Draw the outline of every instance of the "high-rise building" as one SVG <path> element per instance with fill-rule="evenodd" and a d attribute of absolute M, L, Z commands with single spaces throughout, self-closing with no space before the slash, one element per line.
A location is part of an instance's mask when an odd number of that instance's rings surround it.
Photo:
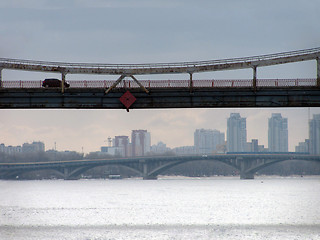
<path fill-rule="evenodd" d="M 145 156 L 146 154 L 146 153 L 150 152 L 151 144 L 151 136 L 149 132 L 146 131 L 148 130 L 132 130 L 131 143 L 132 141 L 132 156 Z"/>
<path fill-rule="evenodd" d="M 320 114 L 314 114 L 313 117 L 313 119 L 309 121 L 309 146 L 310 154 L 316 154 L 314 155 L 320 154 Z"/>
<path fill-rule="evenodd" d="M 114 145 L 116 148 L 120 149 L 120 151 L 119 155 L 121 156 L 128 157 L 129 155 L 129 137 L 127 136 L 115 136 Z"/>
<path fill-rule="evenodd" d="M 246 138 L 247 140 L 246 122 L 246 118 L 241 118 L 240 114 L 238 113 L 231 113 L 230 116 L 227 121 L 227 150 L 230 152 L 245 152 L 246 150 L 247 145 Z"/>
<path fill-rule="evenodd" d="M 217 146 L 220 145 L 224 144 L 225 140 L 225 134 L 217 130 L 205 129 L 197 129 L 194 133 L 194 143 L 196 154 L 211 154 L 215 151 L 217 150 Z"/>
<path fill-rule="evenodd" d="M 282 117 L 280 113 L 272 113 L 272 117 L 270 119 L 269 117 L 268 126 L 268 147 L 270 152 L 288 152 L 288 122 L 287 118 L 282 118 Z"/>

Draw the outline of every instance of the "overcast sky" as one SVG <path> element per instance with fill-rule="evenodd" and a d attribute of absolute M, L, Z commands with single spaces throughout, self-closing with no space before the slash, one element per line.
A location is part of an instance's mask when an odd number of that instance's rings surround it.
<path fill-rule="evenodd" d="M 139 0 L 106 1 L 64 0 L 57 1 L 51 0 L 0 0 L 0 57 L 52 61 L 110 63 L 139 63 L 207 60 L 258 55 L 311 48 L 320 46 L 320 0 L 267 0 L 227 0 L 213 1 L 163 0 L 165 1 Z M 170 147 L 193 145 L 193 133 L 197 128 L 216 129 L 226 133 L 227 119 L 231 112 L 237 112 L 247 119 L 247 141 L 258 138 L 260 144 L 268 145 L 267 136 L 268 120 L 272 113 L 280 113 L 289 120 L 289 150 L 293 152 L 296 145 L 308 137 L 308 117 L 320 113 L 320 108 L 269 109 L 181 109 L 159 110 L 132 110 L 128 113 L 124 110 L 0 110 L 0 142 L 9 145 L 21 145 L 25 142 L 43 141 L 48 149 L 52 149 L 56 141 L 57 150 L 71 150 L 88 152 L 100 150 L 109 136 L 124 135 L 130 136 L 133 129 L 146 129 L 151 132 L 152 144 L 162 141 Z M 258 68 L 258 78 L 316 78 L 316 61 L 310 61 L 271 67 Z M 234 79 L 252 78 L 252 70 L 238 70 L 198 74 L 194 74 L 194 79 Z M 3 80 L 40 80 L 51 76 L 61 77 L 56 74 L 3 70 Z M 117 79 L 119 76 L 101 76 L 67 75 L 67 80 L 80 79 Z M 179 75 L 135 76 L 139 79 L 151 78 L 162 79 L 188 79 L 187 75 Z"/>

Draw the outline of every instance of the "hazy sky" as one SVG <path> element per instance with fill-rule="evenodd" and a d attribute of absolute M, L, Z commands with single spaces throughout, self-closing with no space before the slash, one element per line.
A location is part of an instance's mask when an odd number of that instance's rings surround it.
<path fill-rule="evenodd" d="M 206 60 L 249 56 L 318 47 L 320 46 L 320 0 L 267 0 L 232 0 L 208 1 L 168 0 L 163 1 L 141 0 L 104 1 L 66 0 L 55 1 L 51 0 L 0 0 L 0 57 L 39 60 L 77 62 L 127 63 L 169 62 Z M 320 108 L 311 108 L 269 109 L 181 109 L 159 110 L 132 110 L 128 113 L 124 110 L 0 110 L 0 142 L 9 145 L 20 145 L 25 142 L 42 141 L 46 144 L 46 149 L 52 149 L 56 141 L 58 150 L 72 150 L 81 151 L 82 146 L 85 152 L 98 151 L 108 138 L 117 135 L 131 135 L 132 129 L 146 129 L 151 132 L 152 144 L 162 141 L 170 147 L 193 145 L 193 134 L 196 128 L 216 129 L 226 133 L 226 122 L 231 112 L 237 112 L 247 119 L 247 141 L 256 138 L 267 147 L 267 124 L 272 112 L 277 112 L 288 118 L 289 130 L 289 150 L 293 152 L 296 145 L 308 137 L 308 117 L 320 112 Z M 316 78 L 316 61 L 307 62 L 262 68 L 258 68 L 258 78 Z M 239 70 L 198 74 L 194 74 L 194 79 L 205 79 L 252 78 L 252 70 Z M 61 77 L 56 74 L 3 70 L 3 80 L 39 80 L 52 76 Z M 135 76 L 139 79 L 153 78 L 160 79 L 188 79 L 187 75 L 179 75 Z M 67 79 L 117 79 L 119 76 L 101 76 L 67 75 Z"/>

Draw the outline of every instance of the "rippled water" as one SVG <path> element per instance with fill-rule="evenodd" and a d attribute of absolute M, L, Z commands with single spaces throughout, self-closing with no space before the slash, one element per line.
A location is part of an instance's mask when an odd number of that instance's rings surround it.
<path fill-rule="evenodd" d="M 137 179 L 109 180 L 83 180 L 73 181 L 53 180 L 31 181 L 0 181 L 0 239 L 107 239 L 260 239 L 320 239 L 320 177 L 290 178 L 257 178 L 253 180 L 240 180 L 236 178 L 178 179 L 141 180 Z"/>

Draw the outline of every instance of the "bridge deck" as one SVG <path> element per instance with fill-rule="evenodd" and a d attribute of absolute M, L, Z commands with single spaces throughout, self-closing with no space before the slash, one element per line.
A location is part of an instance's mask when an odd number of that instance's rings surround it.
<path fill-rule="evenodd" d="M 133 88 L 129 89 L 136 99 L 129 109 L 173 108 L 217 108 L 240 107 L 320 107 L 320 90 L 316 87 L 262 87 L 255 90 L 249 87 L 235 88 L 226 87 L 216 88 L 198 88 L 194 87 L 191 93 L 190 88 L 181 88 L 155 88 L 149 89 L 149 94 L 138 88 Z M 126 109 L 119 99 L 128 89 L 126 88 L 117 88 L 106 94 L 104 88 L 67 88 L 63 94 L 59 88 L 37 88 L 33 89 L 3 88 L 0 91 L 0 108 L 28 108 L 32 109 L 41 108 L 66 108 L 87 109 L 91 108 L 98 109 Z"/>

